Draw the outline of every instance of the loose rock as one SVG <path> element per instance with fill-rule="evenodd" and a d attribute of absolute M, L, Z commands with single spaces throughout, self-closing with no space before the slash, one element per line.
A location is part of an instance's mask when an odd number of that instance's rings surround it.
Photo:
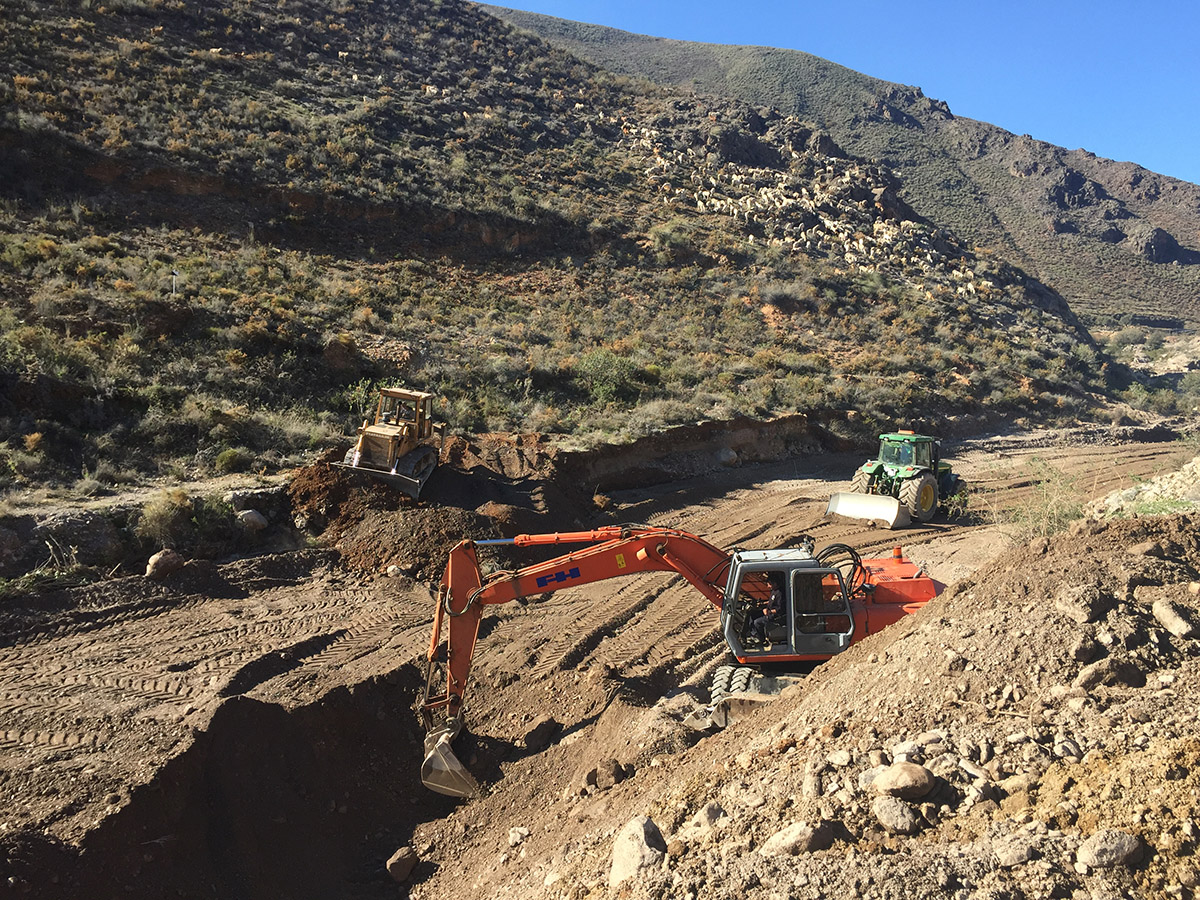
<path fill-rule="evenodd" d="M 236 515 L 239 523 L 244 529 L 250 532 L 258 532 L 268 528 L 268 521 L 264 515 L 256 510 L 252 509 L 247 509 L 238 512 Z"/>
<path fill-rule="evenodd" d="M 1167 598 L 1160 598 L 1153 603 L 1152 612 L 1157 621 L 1170 633 L 1176 637 L 1183 638 L 1191 638 L 1197 635 L 1197 628 L 1188 618 L 1183 607 Z"/>
<path fill-rule="evenodd" d="M 1080 845 L 1076 858 L 1078 862 L 1090 868 L 1106 868 L 1136 864 L 1142 856 L 1143 845 L 1137 837 L 1116 829 L 1107 829 L 1095 833 Z"/>
<path fill-rule="evenodd" d="M 185 565 L 186 559 L 174 550 L 169 548 L 161 550 L 149 558 L 144 577 L 154 580 L 162 580 L 177 571 Z"/>
<path fill-rule="evenodd" d="M 527 749 L 536 753 L 547 749 L 562 729 L 562 725 L 552 717 L 547 715 L 537 719 L 534 724 L 524 736 L 524 742 Z"/>
<path fill-rule="evenodd" d="M 614 840 L 608 885 L 614 887 L 646 870 L 660 866 L 666 854 L 667 847 L 662 835 L 656 824 L 649 817 L 641 816 L 632 820 L 621 829 Z"/>
<path fill-rule="evenodd" d="M 406 846 L 398 849 L 386 863 L 387 872 L 395 882 L 402 884 L 408 880 L 420 859 L 412 847 Z"/>
<path fill-rule="evenodd" d="M 905 800 L 916 800 L 924 797 L 931 792 L 936 783 L 936 777 L 926 767 L 910 762 L 897 762 L 886 768 L 876 776 L 870 786 L 876 793 L 885 794 Z"/>
<path fill-rule="evenodd" d="M 920 819 L 916 812 L 906 803 L 894 796 L 880 796 L 872 804 L 872 812 L 879 823 L 891 833 L 910 835 L 916 833 L 920 826 Z"/>
<path fill-rule="evenodd" d="M 1032 860 L 1036 855 L 1033 840 L 1017 837 L 1013 837 L 1006 840 L 997 842 L 993 847 L 999 865 L 1004 868 L 1012 868 Z"/>
<path fill-rule="evenodd" d="M 771 837 L 760 847 L 758 852 L 765 856 L 799 855 L 798 854 L 828 849 L 833 844 L 833 829 L 829 823 L 821 822 L 815 828 L 803 822 L 796 822 L 779 831 Z"/>
<path fill-rule="evenodd" d="M 1102 684 L 1109 685 L 1120 684 L 1133 687 L 1139 687 L 1145 684 L 1145 676 L 1137 667 L 1128 661 L 1112 657 L 1107 657 L 1083 668 L 1073 682 L 1073 686 L 1087 689 Z"/>

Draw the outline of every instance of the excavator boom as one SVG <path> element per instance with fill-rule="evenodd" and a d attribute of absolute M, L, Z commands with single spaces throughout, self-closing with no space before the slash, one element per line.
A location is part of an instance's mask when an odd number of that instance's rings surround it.
<path fill-rule="evenodd" d="M 696 536 L 677 530 L 639 526 L 614 526 L 590 531 L 518 536 L 500 541 L 463 541 L 452 550 L 440 584 L 429 649 L 426 684 L 420 710 L 427 731 L 422 779 L 430 789 L 453 796 L 472 796 L 478 786 L 454 756 L 449 745 L 461 729 L 463 703 L 484 606 L 622 576 L 654 571 L 673 572 L 683 576 L 719 609 L 730 560 L 728 554 Z M 480 571 L 475 547 L 505 544 L 519 546 L 586 544 L 585 548 L 514 571 L 497 572 L 485 580 Z"/>

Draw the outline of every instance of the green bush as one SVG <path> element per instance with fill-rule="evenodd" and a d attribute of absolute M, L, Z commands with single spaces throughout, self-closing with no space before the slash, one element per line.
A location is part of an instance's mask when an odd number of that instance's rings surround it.
<path fill-rule="evenodd" d="M 246 471 L 252 465 L 254 458 L 253 454 L 242 448 L 229 448 L 218 454 L 214 462 L 214 470 L 220 474 L 226 474 Z"/>
<path fill-rule="evenodd" d="M 604 404 L 615 401 L 627 401 L 636 396 L 638 388 L 635 380 L 637 373 L 637 366 L 626 357 L 618 355 L 608 348 L 597 348 L 581 356 L 575 366 L 577 376 L 584 384 L 592 399 L 596 402 Z"/>

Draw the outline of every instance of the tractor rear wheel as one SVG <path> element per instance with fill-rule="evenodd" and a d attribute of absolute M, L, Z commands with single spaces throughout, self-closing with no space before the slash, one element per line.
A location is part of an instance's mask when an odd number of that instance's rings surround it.
<path fill-rule="evenodd" d="M 928 522 L 934 515 L 938 505 L 938 493 L 936 480 L 931 473 L 926 472 L 903 483 L 900 490 L 899 500 L 908 510 L 912 518 L 922 522 Z"/>
<path fill-rule="evenodd" d="M 867 472 L 860 470 L 855 472 L 851 482 L 850 488 L 852 492 L 866 494 L 871 493 L 871 488 L 875 478 Z"/>

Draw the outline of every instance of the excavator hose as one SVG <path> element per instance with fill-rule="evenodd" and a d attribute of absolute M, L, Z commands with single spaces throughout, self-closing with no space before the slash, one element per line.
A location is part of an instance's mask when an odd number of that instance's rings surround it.
<path fill-rule="evenodd" d="M 824 548 L 813 557 L 822 565 L 841 570 L 846 578 L 848 593 L 852 596 L 863 588 L 867 573 L 859 554 L 853 547 L 842 543 L 835 543 Z M 849 568 L 849 575 L 845 576 L 845 569 Z"/>
<path fill-rule="evenodd" d="M 445 613 L 452 618 L 456 618 L 463 615 L 468 612 L 477 601 L 478 595 L 485 589 L 486 584 L 472 591 L 468 596 L 467 601 L 462 610 L 455 612 L 451 609 L 452 593 L 448 590 L 445 591 L 442 603 Z"/>

